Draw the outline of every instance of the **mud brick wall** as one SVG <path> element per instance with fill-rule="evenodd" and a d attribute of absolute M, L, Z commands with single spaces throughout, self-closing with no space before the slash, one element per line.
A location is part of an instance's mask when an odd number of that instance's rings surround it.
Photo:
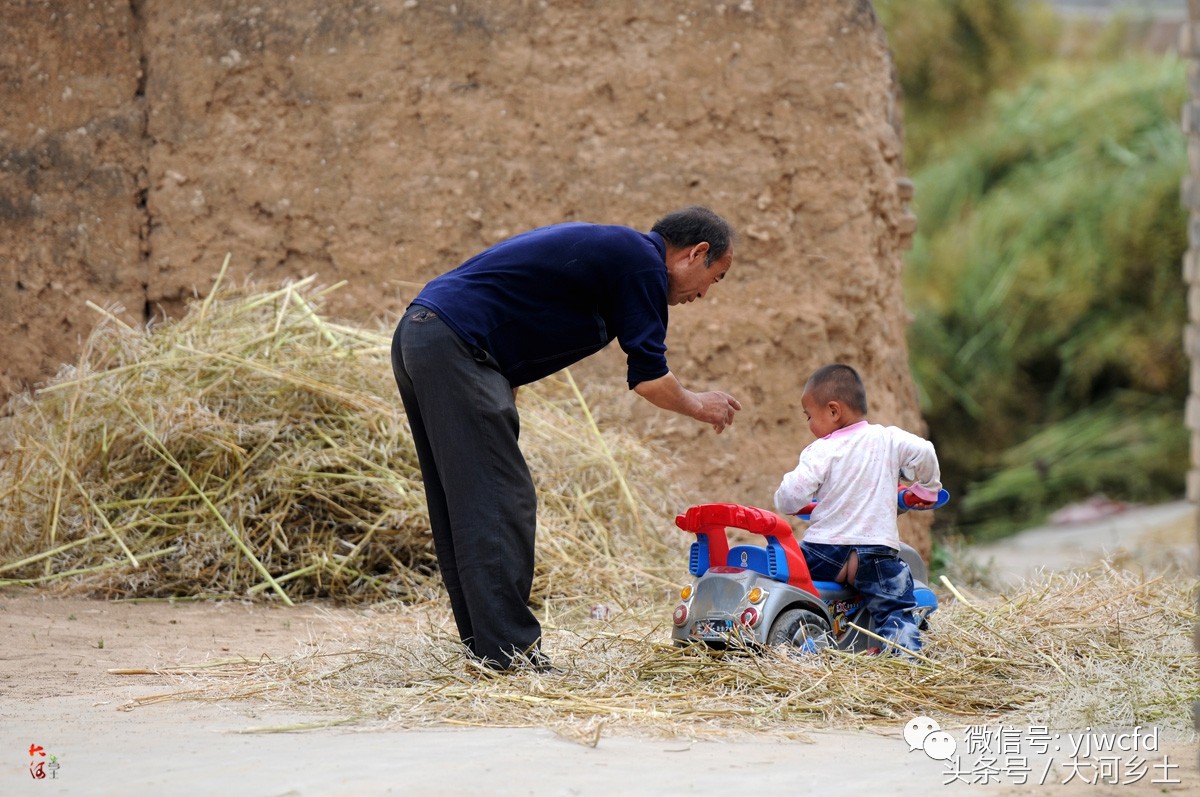
<path fill-rule="evenodd" d="M 788 2 L 444 0 L 267 0 L 251 3 L 228 0 L 8 0 L 0 8 L 0 336 L 11 354 L 0 363 L 0 391 L 26 389 L 71 360 L 96 317 L 84 304 L 119 305 L 130 323 L 180 312 L 188 298 L 206 293 L 228 252 L 233 280 L 251 277 L 267 285 L 315 273 L 322 284 L 345 281 L 326 309 L 350 321 L 390 323 L 422 283 L 503 236 L 564 219 L 624 223 L 646 230 L 664 212 L 689 203 L 706 203 L 731 219 L 743 234 L 731 276 L 703 301 L 672 313 L 670 365 L 689 387 L 729 389 L 747 406 L 734 427 L 720 437 L 692 421 L 657 412 L 622 391 L 595 408 L 602 418 L 664 443 L 696 500 L 769 505 L 773 489 L 809 439 L 798 400 L 803 379 L 816 365 L 840 359 L 857 365 L 868 381 L 874 420 L 922 431 L 905 345 L 907 320 L 900 284 L 903 249 L 914 231 L 888 47 L 868 0 L 792 0 Z M 586 386 L 624 382 L 620 352 L 614 347 L 575 372 Z"/>
<path fill-rule="evenodd" d="M 96 320 L 83 305 L 84 299 L 123 307 L 140 320 L 145 302 L 145 106 L 142 96 L 140 36 L 128 2 L 55 3 L 9 0 L 0 6 L 0 337 L 7 353 L 0 366 L 0 393 L 10 393 L 74 360 L 81 340 Z"/>

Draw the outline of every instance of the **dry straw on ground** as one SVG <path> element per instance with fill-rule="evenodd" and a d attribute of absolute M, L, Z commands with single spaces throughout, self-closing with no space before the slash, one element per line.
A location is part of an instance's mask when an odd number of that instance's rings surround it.
<path fill-rule="evenodd" d="M 255 699 L 313 713 L 315 726 L 366 721 L 408 725 L 545 725 L 583 743 L 594 743 L 606 727 L 661 735 L 761 731 L 793 736 L 810 727 L 900 722 L 917 714 L 1056 727 L 1153 724 L 1188 734 L 1190 705 L 1200 695 L 1189 631 L 1195 622 L 1195 581 L 1177 573 L 1147 577 L 1109 565 L 1084 573 L 1048 577 L 1008 596 L 970 597 L 947 582 L 921 659 L 871 658 L 830 651 L 810 657 L 780 651 L 719 653 L 671 647 L 666 626 L 680 579 L 686 578 L 685 535 L 669 527 L 678 509 L 654 450 L 595 424 L 570 375 L 522 391 L 523 442 L 538 484 L 541 506 L 535 602 L 547 632 L 546 647 L 563 672 L 496 676 L 464 660 L 438 591 L 418 473 L 390 371 L 387 333 L 338 325 L 319 315 L 322 293 L 308 279 L 273 291 L 218 289 L 181 319 L 148 332 L 127 327 L 107 312 L 78 362 L 36 395 L 12 402 L 0 469 L 0 583 L 59 587 L 110 597 L 213 597 L 291 601 L 319 597 L 372 605 L 374 616 L 346 635 L 289 658 L 127 671 L 178 679 L 171 692 L 134 701 Z M 587 608 L 596 602 L 616 611 L 612 621 L 592 619 Z"/>
<path fill-rule="evenodd" d="M 716 653 L 697 648 L 673 649 L 665 620 L 672 605 L 666 594 L 649 594 L 651 608 L 621 612 L 609 623 L 567 613 L 546 616 L 547 649 L 563 672 L 496 676 L 473 666 L 445 633 L 445 613 L 426 607 L 398 607 L 363 621 L 343 638 L 278 661 L 213 661 L 201 666 L 127 672 L 168 676 L 175 690 L 132 702 L 127 708 L 168 700 L 254 700 L 313 715 L 309 724 L 248 728 L 267 733 L 363 722 L 409 727 L 435 725 L 548 727 L 582 744 L 595 744 L 605 730 L 665 736 L 702 736 L 767 731 L 776 737 L 799 737 L 813 728 L 879 725 L 893 730 L 915 715 L 936 716 L 946 723 L 1059 728 L 1157 726 L 1169 737 L 1191 736 L 1191 704 L 1200 697 L 1200 684 L 1190 637 L 1196 596 L 1194 585 L 1175 574 L 1149 577 L 1102 564 L 1091 571 L 1047 576 L 1008 596 L 973 597 L 946 583 L 946 604 L 935 614 L 922 659 L 914 661 L 828 651 L 816 656 L 783 651 Z"/>

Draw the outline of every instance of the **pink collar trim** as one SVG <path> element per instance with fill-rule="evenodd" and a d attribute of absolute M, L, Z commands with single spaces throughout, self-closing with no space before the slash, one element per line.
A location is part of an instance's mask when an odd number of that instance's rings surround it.
<path fill-rule="evenodd" d="M 864 419 L 849 426 L 841 428 L 827 435 L 825 439 L 833 439 L 854 434 L 860 431 L 868 425 L 868 421 Z"/>

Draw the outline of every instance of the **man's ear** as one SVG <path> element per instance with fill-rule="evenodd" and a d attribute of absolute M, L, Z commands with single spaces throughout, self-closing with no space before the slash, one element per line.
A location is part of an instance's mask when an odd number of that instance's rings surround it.
<path fill-rule="evenodd" d="M 710 249 L 710 245 L 707 241 L 703 241 L 693 246 L 689 254 L 689 260 L 706 257 L 707 253 Z"/>

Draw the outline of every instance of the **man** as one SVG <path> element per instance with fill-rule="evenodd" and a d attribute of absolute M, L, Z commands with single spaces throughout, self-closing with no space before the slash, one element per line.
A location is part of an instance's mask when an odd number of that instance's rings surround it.
<path fill-rule="evenodd" d="M 692 206 L 666 215 L 647 233 L 620 226 L 566 223 L 535 229 L 497 244 L 427 284 L 399 322 L 392 343 L 392 363 L 422 471 L 436 553 L 460 637 L 472 655 L 493 669 L 549 666 L 540 649 L 541 626 L 527 605 L 533 581 L 536 498 L 533 482 L 518 444 L 517 388 L 567 367 L 617 340 L 627 355 L 628 386 L 657 407 L 687 415 L 722 432 L 742 405 L 724 391 L 693 392 L 684 388 L 667 367 L 665 340 L 669 307 L 702 298 L 729 270 L 734 253 L 731 225 L 707 208 Z"/>

